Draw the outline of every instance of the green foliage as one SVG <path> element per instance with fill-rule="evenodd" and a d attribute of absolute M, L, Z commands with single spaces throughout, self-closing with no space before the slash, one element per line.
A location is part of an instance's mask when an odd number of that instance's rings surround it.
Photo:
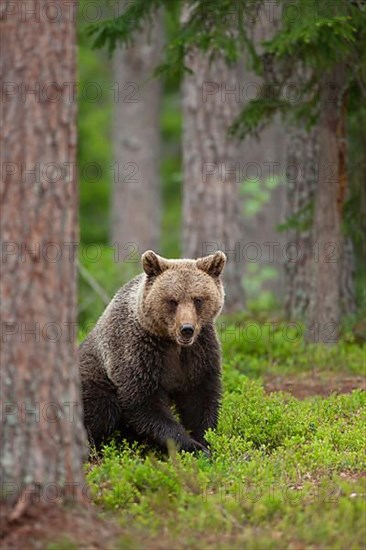
<path fill-rule="evenodd" d="M 263 181 L 255 179 L 248 179 L 242 182 L 240 191 L 243 198 L 243 206 L 245 215 L 248 219 L 256 215 L 263 207 L 266 204 L 270 201 L 272 191 L 276 189 L 281 182 L 279 177 L 269 177 Z"/>
<path fill-rule="evenodd" d="M 232 318 L 220 317 L 217 326 L 222 344 L 224 358 L 228 358 L 229 365 L 244 374 L 254 377 L 259 377 L 269 374 L 284 375 L 315 370 L 326 373 L 333 372 L 345 372 L 362 375 L 366 374 L 364 360 L 366 348 L 355 343 L 351 332 L 345 332 L 343 338 L 338 344 L 333 346 L 310 344 L 304 342 L 305 327 L 300 323 L 286 322 L 277 318 L 265 318 L 263 312 L 258 316 L 239 314 Z"/>
<path fill-rule="evenodd" d="M 128 3 L 126 9 L 122 12 L 97 23 L 89 25 L 86 33 L 93 38 L 95 48 L 106 47 L 111 54 L 114 50 L 117 43 L 127 45 L 133 42 L 135 33 L 142 28 L 144 23 L 152 19 L 154 13 L 164 7 L 171 15 L 176 32 L 170 39 L 165 51 L 166 55 L 165 61 L 156 69 L 156 75 L 167 72 L 180 76 L 184 70 L 189 70 L 185 65 L 185 57 L 188 51 L 197 48 L 213 56 L 223 52 L 229 62 L 237 61 L 240 57 L 244 45 L 248 48 L 252 56 L 253 64 L 257 61 L 258 57 L 252 44 L 247 35 L 247 28 L 240 23 L 244 20 L 245 10 L 256 5 L 257 0 L 244 0 L 233 7 L 232 0 L 213 0 L 209 2 L 205 0 L 189 0 L 184 2 L 180 0 L 134 0 L 134 2 Z M 186 16 L 182 24 L 178 24 L 184 5 L 186 10 Z"/>
<path fill-rule="evenodd" d="M 54 542 L 49 543 L 46 550 L 77 550 L 78 546 L 68 537 L 63 537 Z"/>
<path fill-rule="evenodd" d="M 88 272 L 90 277 L 99 285 L 110 300 L 118 289 L 141 271 L 139 259 L 128 261 L 123 261 L 123 251 L 116 248 L 100 245 L 86 245 L 81 248 L 79 256 L 79 262 L 85 267 Z M 78 320 L 79 328 L 79 339 L 83 339 L 95 324 L 105 308 L 107 304 L 100 295 L 91 287 L 90 283 L 83 276 L 79 274 L 79 316 Z"/>
<path fill-rule="evenodd" d="M 363 451 L 365 443 L 365 394 L 357 391 L 350 395 L 301 402 L 282 394 L 265 395 L 261 385 L 227 368 L 225 374 L 226 390 L 218 431 L 207 435 L 212 451 L 212 460 L 200 454 L 198 458 L 188 453 L 176 454 L 173 450 L 169 458 L 144 452 L 136 447 L 110 445 L 105 447 L 103 460 L 89 469 L 87 477 L 96 502 L 118 513 L 119 522 L 137 545 L 142 533 L 150 538 L 165 536 L 174 538 L 178 547 L 195 548 L 218 548 L 232 536 L 230 547 L 263 548 L 262 543 L 266 542 L 265 548 L 288 548 L 294 539 L 303 545 L 317 543 L 320 539 L 325 547 L 352 547 L 361 547 L 364 534 L 362 494 L 365 490 L 361 479 L 357 481 L 357 472 L 362 472 L 366 465 Z"/>
<path fill-rule="evenodd" d="M 280 309 L 280 305 L 271 291 L 262 289 L 265 284 L 266 283 L 277 279 L 279 275 L 277 268 L 271 265 L 262 265 L 259 263 L 247 263 L 246 275 L 243 279 L 243 284 L 247 298 L 247 309 L 251 311 L 255 310 L 260 311 L 266 311 Z"/>
<path fill-rule="evenodd" d="M 324 76 L 330 75 L 333 69 L 343 64 L 345 68 L 344 90 L 352 97 L 364 96 L 366 83 L 366 5 L 361 2 L 348 2 L 348 0 L 335 0 L 331 3 L 314 0 L 298 0 L 294 1 L 282 0 L 282 18 L 280 28 L 273 38 L 262 43 L 263 52 L 261 56 L 263 63 L 270 61 L 272 76 L 264 75 L 271 87 L 271 98 L 262 97 L 251 102 L 246 106 L 233 125 L 231 131 L 241 137 L 257 131 L 272 120 L 273 116 L 278 113 L 296 121 L 301 120 L 308 128 L 315 123 L 318 117 L 321 97 L 324 92 Z M 286 98 L 283 92 L 294 79 L 301 86 L 299 99 L 294 102 Z M 363 103 L 350 100 L 349 107 L 359 113 Z M 331 100 L 331 82 L 329 82 L 329 100 Z M 301 69 L 301 81 L 297 70 Z"/>
<path fill-rule="evenodd" d="M 109 225 L 109 218 L 108 214 L 110 199 L 110 190 L 113 176 L 112 163 L 111 131 L 112 119 L 112 103 L 113 95 L 111 77 L 111 68 L 104 52 L 91 52 L 90 43 L 85 36 L 83 22 L 79 19 L 78 34 L 78 70 L 79 74 L 78 115 L 78 171 L 80 195 L 80 222 L 81 242 L 86 243 L 108 243 Z M 83 3 L 78 8 L 82 9 Z"/>
<path fill-rule="evenodd" d="M 250 310 L 254 302 L 257 307 L 263 310 L 268 310 L 275 306 L 276 300 L 271 292 L 263 290 L 263 285 L 267 282 L 278 278 L 278 271 L 275 266 L 267 265 L 262 265 L 259 263 L 251 263 L 249 262 L 246 267 L 246 274 L 242 281 L 247 299 L 247 306 Z M 281 179 L 277 176 L 269 177 L 263 180 L 258 179 L 256 176 L 254 178 L 244 180 L 241 184 L 240 189 L 240 193 L 243 198 L 243 211 L 245 219 L 249 220 L 260 212 L 264 206 L 270 202 L 272 194 L 281 183 Z"/>
<path fill-rule="evenodd" d="M 296 214 L 289 216 L 284 223 L 278 225 L 277 230 L 281 232 L 293 229 L 294 230 L 303 231 L 311 228 L 313 219 L 314 211 L 314 201 L 310 201 L 310 202 L 296 212 Z"/>
<path fill-rule="evenodd" d="M 289 56 L 297 59 L 306 59 L 309 64 L 316 67 L 321 66 L 325 69 L 329 68 L 329 63 L 335 64 L 348 56 L 350 45 L 355 45 L 357 29 L 352 22 L 352 16 L 343 16 L 335 14 L 338 8 L 345 7 L 344 2 L 334 2 L 334 12 L 326 17 L 317 16 L 317 2 L 311 2 L 307 0 L 296 3 L 299 9 L 304 16 L 299 18 L 295 25 L 284 17 L 282 32 L 278 33 L 273 40 L 267 42 L 268 52 L 280 57 Z"/>
<path fill-rule="evenodd" d="M 180 257 L 180 233 L 182 209 L 181 186 L 182 182 L 180 138 L 182 125 L 181 114 L 179 107 L 179 97 L 176 91 L 172 91 L 164 97 L 161 123 L 162 133 L 162 138 L 164 145 L 164 153 L 161 166 L 163 200 L 164 210 L 163 208 L 162 231 L 161 250 L 163 255 L 173 258 Z"/>
<path fill-rule="evenodd" d="M 348 123 L 349 135 L 349 167 L 348 165 L 350 184 L 349 195 L 344 208 L 344 218 L 346 233 L 351 236 L 359 257 L 363 259 L 366 255 L 366 188 L 365 184 L 366 172 L 366 158 L 365 154 L 366 132 L 366 104 L 361 96 L 355 99 L 359 103 L 359 108 L 353 107 Z"/>
<path fill-rule="evenodd" d="M 224 54 L 229 63 L 241 59 L 244 51 L 248 52 L 250 65 L 259 74 L 266 77 L 265 59 L 271 59 L 277 79 L 272 85 L 280 83 L 279 87 L 274 87 L 270 98 L 263 97 L 250 102 L 232 126 L 232 131 L 242 137 L 248 133 L 252 133 L 271 120 L 275 113 L 279 112 L 286 116 L 290 114 L 307 119 L 308 125 L 314 122 L 318 106 L 320 77 L 326 72 L 330 72 L 337 64 L 344 62 L 347 70 L 345 85 L 353 94 L 365 89 L 366 35 L 366 5 L 362 2 L 350 2 L 346 0 L 335 0 L 331 3 L 323 3 L 316 0 L 281 0 L 282 24 L 272 38 L 260 44 L 254 42 L 251 37 L 256 19 L 263 16 L 264 3 L 260 0 L 243 0 L 234 4 L 231 0 L 189 0 L 184 3 L 180 0 L 133 0 L 122 13 L 88 26 L 87 33 L 94 38 L 94 46 L 98 48 L 106 46 L 111 53 L 118 42 L 128 45 L 133 39 L 135 33 L 147 20 L 151 20 L 155 11 L 164 8 L 170 15 L 175 31 L 169 38 L 165 51 L 165 60 L 156 70 L 156 74 L 169 73 L 179 76 L 185 70 L 189 70 L 185 65 L 186 53 L 196 48 L 211 55 Z M 302 65 L 308 75 L 302 84 L 302 100 L 292 103 L 281 96 L 284 85 L 294 77 L 294 71 Z M 183 23 L 179 26 L 179 17 L 184 4 L 187 8 Z"/>
<path fill-rule="evenodd" d="M 106 46 L 110 54 L 114 51 L 118 41 L 122 44 L 131 44 L 134 33 L 141 29 L 146 19 L 151 19 L 153 13 L 165 3 L 161 0 L 150 0 L 147 2 L 144 0 L 133 0 L 135 1 L 126 3 L 127 7 L 123 12 L 123 14 L 119 15 L 119 7 L 120 3 L 118 1 L 110 3 L 113 11 L 113 16 L 101 22 L 90 24 L 86 31 L 89 36 L 93 37 L 93 44 L 95 48 L 101 48 Z M 170 0 L 173 5 L 175 0 Z"/>
<path fill-rule="evenodd" d="M 233 122 L 230 128 L 229 132 L 231 136 L 236 136 L 241 139 L 250 134 L 254 135 L 258 135 L 261 130 L 272 120 L 276 113 L 280 112 L 283 115 L 289 111 L 290 107 L 289 103 L 280 98 L 276 97 L 268 98 L 263 97 L 248 102 L 247 106 L 243 110 Z"/>

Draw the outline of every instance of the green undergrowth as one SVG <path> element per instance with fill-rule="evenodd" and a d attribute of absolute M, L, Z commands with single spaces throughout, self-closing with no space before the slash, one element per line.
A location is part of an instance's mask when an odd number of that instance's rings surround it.
<path fill-rule="evenodd" d="M 147 540 L 163 540 L 162 548 L 278 548 L 304 546 L 318 548 L 362 548 L 366 536 L 364 515 L 365 477 L 365 393 L 359 390 L 347 395 L 316 398 L 300 401 L 284 393 L 265 394 L 261 384 L 227 367 L 225 371 L 225 392 L 218 430 L 207 434 L 213 458 L 172 451 L 169 458 L 137 446 L 117 446 L 113 443 L 105 448 L 103 458 L 88 468 L 87 476 L 95 502 L 116 513 L 126 535 L 121 548 L 143 548 Z M 168 546 L 175 540 L 177 546 Z"/>
<path fill-rule="evenodd" d="M 273 374 L 278 375 L 307 373 L 315 371 L 322 373 L 332 372 L 353 375 L 366 375 L 365 359 L 366 345 L 356 341 L 351 330 L 343 330 L 339 343 L 331 345 L 306 343 L 304 338 L 305 329 L 302 323 L 287 322 L 281 319 L 257 317 L 247 314 L 242 314 L 232 318 L 219 318 L 217 326 L 223 350 L 223 355 L 231 369 L 255 378 Z"/>

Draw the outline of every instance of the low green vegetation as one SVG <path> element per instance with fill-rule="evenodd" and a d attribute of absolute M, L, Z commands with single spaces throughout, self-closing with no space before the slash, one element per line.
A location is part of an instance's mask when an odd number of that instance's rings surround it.
<path fill-rule="evenodd" d="M 305 327 L 300 323 L 289 322 L 274 316 L 254 313 L 240 314 L 233 318 L 220 318 L 217 325 L 221 339 L 224 357 L 232 372 L 241 373 L 251 377 L 261 377 L 267 375 L 283 375 L 307 373 L 340 373 L 365 376 L 365 346 L 356 341 L 355 334 L 348 327 L 344 327 L 342 338 L 338 344 L 332 346 L 315 344 L 311 345 L 305 343 L 304 339 Z"/>
<path fill-rule="evenodd" d="M 47 550 L 77 550 L 78 548 L 76 544 L 68 537 L 62 537 L 56 541 L 52 542 L 47 545 Z"/>
<path fill-rule="evenodd" d="M 364 367 L 364 350 L 361 345 L 345 340 L 330 349 L 322 346 L 312 348 L 306 347 L 301 337 L 297 343 L 283 339 L 283 324 L 278 326 L 271 338 L 264 334 L 254 343 L 252 334 L 232 331 L 248 321 L 243 318 L 223 319 L 220 331 L 224 355 L 224 397 L 218 430 L 207 434 L 213 458 L 172 451 L 169 457 L 149 451 L 143 447 L 111 444 L 105 448 L 103 456 L 87 466 L 87 476 L 93 501 L 118 520 L 125 534 L 119 542 L 121 548 L 243 548 L 258 549 L 309 548 L 360 549 L 365 547 L 365 412 L 366 394 L 359 389 L 344 395 L 314 396 L 301 401 L 284 392 L 265 393 L 262 378 L 269 371 L 276 373 L 312 372 L 323 368 L 350 376 L 354 373 L 362 374 Z"/>

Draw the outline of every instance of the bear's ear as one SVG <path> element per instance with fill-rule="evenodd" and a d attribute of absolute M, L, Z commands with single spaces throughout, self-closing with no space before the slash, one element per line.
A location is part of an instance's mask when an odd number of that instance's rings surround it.
<path fill-rule="evenodd" d="M 141 260 L 144 271 L 148 277 L 153 277 L 158 275 L 164 271 L 168 268 L 168 264 L 166 260 L 153 252 L 152 250 L 148 250 L 142 255 Z"/>
<path fill-rule="evenodd" d="M 224 269 L 226 262 L 226 255 L 221 251 L 216 252 L 216 253 L 196 260 L 196 264 L 198 268 L 204 271 L 208 274 L 213 277 L 219 277 Z"/>

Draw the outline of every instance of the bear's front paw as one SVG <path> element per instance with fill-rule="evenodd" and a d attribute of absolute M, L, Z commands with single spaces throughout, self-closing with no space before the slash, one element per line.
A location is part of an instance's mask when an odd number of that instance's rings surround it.
<path fill-rule="evenodd" d="M 204 447 L 209 448 L 209 444 L 208 443 L 203 436 L 197 435 L 195 433 L 191 433 L 191 436 L 193 440 L 199 443 L 204 446 Z"/>
<path fill-rule="evenodd" d="M 193 443 L 195 448 L 193 449 L 195 452 L 202 451 L 207 457 L 211 457 L 212 456 L 210 451 L 207 446 L 206 446 L 202 443 L 196 440 L 192 439 Z"/>
<path fill-rule="evenodd" d="M 197 450 L 200 451 L 201 451 L 209 458 L 211 458 L 211 452 L 209 448 L 204 445 L 203 445 L 197 441 L 196 444 L 199 446 Z"/>

